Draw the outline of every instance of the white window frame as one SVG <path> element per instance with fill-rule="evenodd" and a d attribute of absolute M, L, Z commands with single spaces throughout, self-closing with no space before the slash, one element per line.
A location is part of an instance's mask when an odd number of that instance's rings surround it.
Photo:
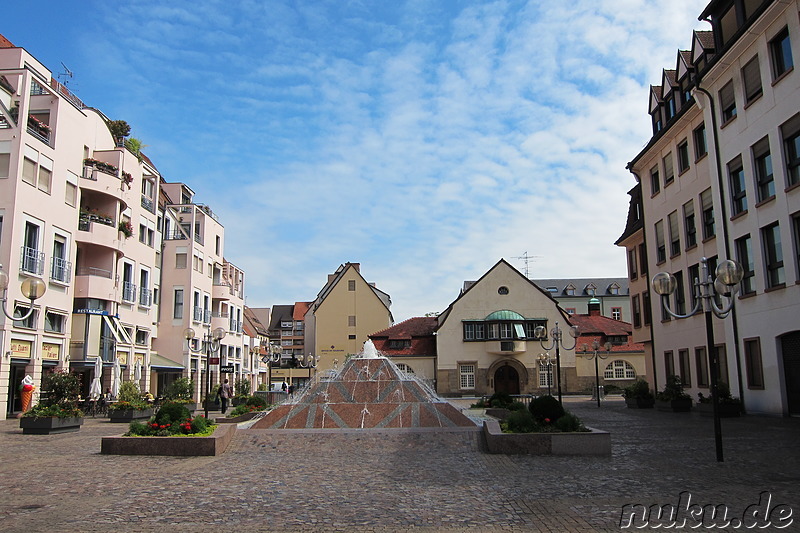
<path fill-rule="evenodd" d="M 474 390 L 476 382 L 476 363 L 470 363 L 468 364 L 459 364 L 460 388 L 462 390 Z"/>

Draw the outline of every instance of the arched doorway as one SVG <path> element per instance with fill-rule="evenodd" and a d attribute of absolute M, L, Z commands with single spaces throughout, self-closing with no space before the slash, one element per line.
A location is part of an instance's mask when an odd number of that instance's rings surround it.
<path fill-rule="evenodd" d="M 786 393 L 788 415 L 796 415 L 800 414 L 800 332 L 793 332 L 781 337 L 781 347 L 782 351 Z"/>
<path fill-rule="evenodd" d="M 509 365 L 502 365 L 496 371 L 494 377 L 494 386 L 495 392 L 511 394 L 513 395 L 520 394 L 520 386 L 519 375 L 516 369 Z"/>

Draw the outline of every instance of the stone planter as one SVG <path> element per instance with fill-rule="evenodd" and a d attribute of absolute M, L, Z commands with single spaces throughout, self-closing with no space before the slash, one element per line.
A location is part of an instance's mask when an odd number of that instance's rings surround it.
<path fill-rule="evenodd" d="M 655 399 L 651 397 L 651 398 L 638 398 L 625 398 L 625 402 L 628 408 L 637 408 L 641 409 L 646 408 L 654 408 Z"/>
<path fill-rule="evenodd" d="M 494 420 L 486 420 L 483 426 L 483 433 L 486 441 L 488 453 L 497 454 L 561 455 L 585 455 L 606 456 L 611 455 L 611 444 L 610 433 L 590 428 L 590 432 L 562 433 L 502 433 L 498 422 Z"/>
<path fill-rule="evenodd" d="M 109 411 L 110 422 L 115 423 L 128 423 L 134 420 L 148 419 L 154 415 L 154 411 L 151 407 L 150 409 L 140 410 L 115 410 Z"/>
<path fill-rule="evenodd" d="M 505 408 L 485 408 L 485 414 L 489 416 L 503 420 L 507 419 L 510 415 L 511 411 Z"/>
<path fill-rule="evenodd" d="M 23 434 L 39 434 L 46 435 L 55 433 L 74 432 L 79 430 L 84 420 L 83 418 L 68 418 L 46 417 L 38 418 L 24 417 L 20 419 L 20 426 L 23 430 Z"/>
<path fill-rule="evenodd" d="M 263 411 L 254 411 L 247 413 L 234 417 L 219 417 L 214 420 L 216 424 L 238 423 L 247 421 L 253 419 Z"/>
<path fill-rule="evenodd" d="M 186 436 L 164 437 L 112 436 L 101 438 L 101 454 L 134 455 L 185 456 L 214 456 L 221 455 L 226 449 L 236 432 L 236 425 L 232 424 L 218 425 L 213 434 L 207 437 L 192 437 Z"/>
<path fill-rule="evenodd" d="M 692 398 L 680 398 L 674 400 L 668 401 L 656 400 L 656 407 L 659 411 L 672 412 L 689 412 L 692 407 Z"/>
<path fill-rule="evenodd" d="M 720 418 L 741 417 L 741 404 L 738 402 L 734 403 L 719 403 L 719 414 Z M 696 409 L 702 416 L 713 416 L 713 403 L 696 403 Z"/>

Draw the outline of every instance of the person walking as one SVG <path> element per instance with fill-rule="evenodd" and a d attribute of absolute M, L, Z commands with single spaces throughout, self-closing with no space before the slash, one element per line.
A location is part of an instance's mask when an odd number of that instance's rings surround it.
<path fill-rule="evenodd" d="M 233 392 L 228 379 L 226 378 L 223 383 L 220 387 L 220 394 L 219 394 L 221 401 L 221 413 L 224 415 L 227 409 L 228 404 L 228 400 L 233 397 Z"/>

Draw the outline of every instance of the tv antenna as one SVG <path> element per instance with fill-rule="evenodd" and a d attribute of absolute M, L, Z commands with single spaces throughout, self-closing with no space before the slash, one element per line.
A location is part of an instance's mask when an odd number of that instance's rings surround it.
<path fill-rule="evenodd" d="M 537 258 L 541 258 L 542 256 L 529 255 L 527 251 L 525 251 L 522 256 L 511 257 L 514 259 L 522 259 L 524 263 L 524 274 L 526 278 L 530 279 L 529 270 L 529 264 L 533 259 Z"/>
<path fill-rule="evenodd" d="M 61 62 L 64 72 L 59 73 L 57 77 L 61 80 L 63 85 L 66 86 L 69 84 L 69 79 L 74 78 L 74 73 L 62 62 Z"/>

